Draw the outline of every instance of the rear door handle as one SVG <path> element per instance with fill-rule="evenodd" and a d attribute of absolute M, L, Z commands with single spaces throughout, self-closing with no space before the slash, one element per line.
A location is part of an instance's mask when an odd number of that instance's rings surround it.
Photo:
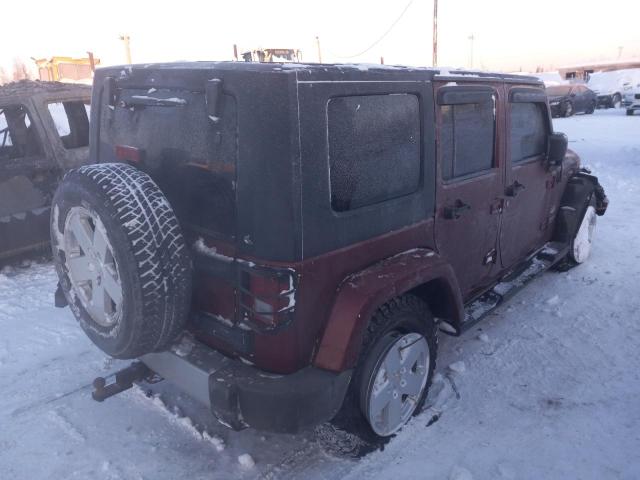
<path fill-rule="evenodd" d="M 462 213 L 466 211 L 471 209 L 470 205 L 465 203 L 461 200 L 457 199 L 453 206 L 444 206 L 444 219 L 452 219 L 454 220 L 460 217 Z"/>
<path fill-rule="evenodd" d="M 520 191 L 524 190 L 527 188 L 525 186 L 516 180 L 514 183 L 506 187 L 505 191 L 505 195 L 511 197 L 516 197 Z"/>

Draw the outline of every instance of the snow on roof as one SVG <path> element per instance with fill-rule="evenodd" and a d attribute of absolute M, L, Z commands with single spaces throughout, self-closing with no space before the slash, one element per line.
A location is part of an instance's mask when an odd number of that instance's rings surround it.
<path fill-rule="evenodd" d="M 476 71 L 446 67 L 434 67 L 360 63 L 329 64 L 309 63 L 296 63 L 292 62 L 282 63 L 239 62 L 225 61 L 202 61 L 200 62 L 183 62 L 161 63 L 113 66 L 107 68 L 114 71 L 122 70 L 130 73 L 134 70 L 143 69 L 185 69 L 202 70 L 211 69 L 261 71 L 324 71 L 331 69 L 342 71 L 354 70 L 361 71 L 385 71 L 426 72 L 445 77 L 486 78 L 503 79 L 507 78 L 511 79 L 516 78 L 526 81 L 533 81 L 536 77 L 525 78 L 521 75 L 517 76 L 507 73 Z"/>
<path fill-rule="evenodd" d="M 573 64 L 564 66 L 560 66 L 559 69 L 563 70 L 574 69 L 580 69 L 592 67 L 607 66 L 617 66 L 615 65 L 625 66 L 631 64 L 636 64 L 640 67 L 640 57 L 632 57 L 632 58 L 612 60 L 600 61 L 586 62 L 578 64 Z"/>
<path fill-rule="evenodd" d="M 4 85 L 0 85 L 0 96 L 9 95 L 20 95 L 50 92 L 75 91 L 90 92 L 91 87 L 87 85 L 71 84 L 59 82 L 52 82 L 36 80 L 19 80 L 21 81 L 12 82 Z"/>

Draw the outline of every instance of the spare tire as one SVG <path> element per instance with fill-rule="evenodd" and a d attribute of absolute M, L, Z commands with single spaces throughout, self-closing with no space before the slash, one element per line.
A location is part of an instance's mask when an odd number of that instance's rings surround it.
<path fill-rule="evenodd" d="M 58 187 L 52 203 L 51 230 L 53 256 L 61 287 L 72 311 L 87 335 L 104 352 L 116 358 L 133 358 L 166 348 L 185 327 L 190 305 L 192 271 L 190 255 L 178 221 L 164 194 L 147 174 L 127 164 L 110 163 L 85 166 L 69 172 Z"/>

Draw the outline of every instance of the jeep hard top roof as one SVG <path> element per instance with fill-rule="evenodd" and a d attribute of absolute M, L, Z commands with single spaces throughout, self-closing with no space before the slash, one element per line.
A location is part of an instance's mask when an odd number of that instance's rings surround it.
<path fill-rule="evenodd" d="M 485 81 L 493 80 L 534 85 L 543 85 L 542 81 L 536 77 L 516 74 L 478 71 L 460 69 L 390 65 L 360 63 L 356 64 L 281 63 L 269 63 L 226 61 L 194 61 L 188 62 L 155 63 L 124 65 L 100 68 L 96 70 L 104 75 L 113 72 L 117 73 L 116 77 L 123 79 L 128 77 L 135 71 L 173 71 L 177 70 L 192 71 L 215 70 L 224 71 L 267 72 L 279 73 L 294 72 L 311 76 L 338 74 L 348 79 L 350 75 L 367 72 L 373 74 L 400 74 L 420 73 L 424 79 L 425 72 L 429 78 L 444 79 L 459 79 Z"/>
<path fill-rule="evenodd" d="M 490 84 L 510 83 L 535 87 L 543 93 L 543 83 L 536 78 L 507 74 L 384 65 L 259 63 L 243 62 L 184 62 L 117 66 L 97 69 L 94 80 L 90 146 L 90 163 L 130 161 L 150 175 L 166 195 L 192 242 L 202 235 L 235 245 L 238 256 L 271 261 L 296 261 L 331 251 L 419 221 L 433 206 L 435 195 L 435 143 L 432 113 L 433 95 L 431 81 Z M 329 126 L 348 118 L 347 107 L 330 116 L 327 109 L 333 98 L 406 94 L 423 99 L 424 110 L 415 109 L 417 128 L 424 126 L 424 139 L 420 154 L 420 188 L 393 201 L 380 203 L 381 207 L 365 206 L 345 213 L 333 211 L 329 181 Z M 367 110 L 371 125 L 376 117 L 390 119 L 387 109 L 377 104 Z"/>

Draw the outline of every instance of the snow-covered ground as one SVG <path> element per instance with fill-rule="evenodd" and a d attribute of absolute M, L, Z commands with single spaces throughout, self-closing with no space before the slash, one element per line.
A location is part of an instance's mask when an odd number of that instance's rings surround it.
<path fill-rule="evenodd" d="M 571 147 L 598 173 L 611 201 L 609 212 L 599 220 L 593 257 L 588 263 L 565 273 L 546 273 L 461 338 L 442 337 L 437 377 L 425 412 L 411 421 L 386 447 L 359 460 L 338 459 L 324 453 L 313 432 L 296 436 L 266 434 L 254 431 L 232 432 L 215 423 L 206 410 L 164 382 L 153 386 L 153 395 L 138 387 L 99 404 L 90 399 L 90 383 L 96 375 L 107 375 L 125 364 L 107 359 L 83 334 L 69 311 L 52 307 L 55 276 L 49 263 L 35 263 L 0 271 L 0 479 L 228 479 L 232 478 L 379 479 L 640 479 L 640 183 L 640 115 L 627 118 L 622 110 L 608 110 L 555 121 L 555 129 L 568 133 Z"/>

